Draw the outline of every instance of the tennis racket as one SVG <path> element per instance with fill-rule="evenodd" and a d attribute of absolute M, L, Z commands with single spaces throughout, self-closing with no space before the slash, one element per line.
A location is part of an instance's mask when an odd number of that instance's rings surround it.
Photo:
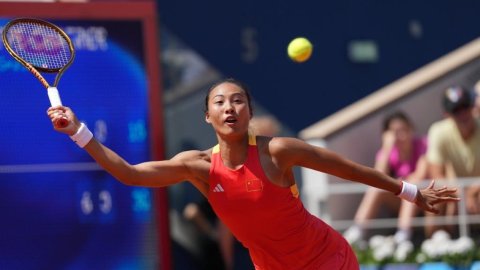
<path fill-rule="evenodd" d="M 57 87 L 59 81 L 64 72 L 72 64 L 75 54 L 73 45 L 67 34 L 57 26 L 46 21 L 30 18 L 19 18 L 11 21 L 5 26 L 2 35 L 2 40 L 6 49 L 15 59 L 29 70 L 42 84 L 47 90 L 48 96 L 52 107 L 62 105 L 59 93 Z M 45 73 L 56 74 L 53 85 L 50 85 L 42 75 L 41 72 Z M 53 123 L 57 127 L 66 127 L 68 124 L 68 120 L 63 118 Z"/>

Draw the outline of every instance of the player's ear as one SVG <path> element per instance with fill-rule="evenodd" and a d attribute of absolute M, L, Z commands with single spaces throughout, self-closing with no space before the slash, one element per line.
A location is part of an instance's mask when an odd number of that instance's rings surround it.
<path fill-rule="evenodd" d="M 209 124 L 211 124 L 211 121 L 209 119 L 209 115 L 208 111 L 206 112 L 205 113 L 205 121 Z"/>

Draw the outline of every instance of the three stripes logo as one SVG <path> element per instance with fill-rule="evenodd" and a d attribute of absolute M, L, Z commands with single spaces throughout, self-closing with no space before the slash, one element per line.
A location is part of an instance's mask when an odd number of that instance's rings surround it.
<path fill-rule="evenodd" d="M 219 184 L 217 184 L 213 190 L 213 192 L 224 192 L 224 191 L 223 187 Z"/>

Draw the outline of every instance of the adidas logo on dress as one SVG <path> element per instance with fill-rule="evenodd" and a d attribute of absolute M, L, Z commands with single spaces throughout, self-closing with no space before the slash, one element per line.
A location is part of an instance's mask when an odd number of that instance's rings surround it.
<path fill-rule="evenodd" d="M 217 184 L 213 190 L 213 192 L 224 192 L 224 191 L 223 187 L 219 184 Z"/>

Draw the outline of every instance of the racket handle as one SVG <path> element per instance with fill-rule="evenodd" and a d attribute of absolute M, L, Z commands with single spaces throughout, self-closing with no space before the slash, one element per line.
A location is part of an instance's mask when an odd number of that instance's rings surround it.
<path fill-rule="evenodd" d="M 62 104 L 58 90 L 56 87 L 48 87 L 47 91 L 50 102 L 52 107 L 58 106 L 62 105 Z"/>
<path fill-rule="evenodd" d="M 58 90 L 56 87 L 48 87 L 47 91 L 50 102 L 52 107 L 58 106 L 62 105 L 62 104 Z M 55 122 L 55 126 L 59 128 L 63 128 L 69 125 L 68 119 L 64 118 L 63 118 L 61 119 L 60 119 Z"/>

